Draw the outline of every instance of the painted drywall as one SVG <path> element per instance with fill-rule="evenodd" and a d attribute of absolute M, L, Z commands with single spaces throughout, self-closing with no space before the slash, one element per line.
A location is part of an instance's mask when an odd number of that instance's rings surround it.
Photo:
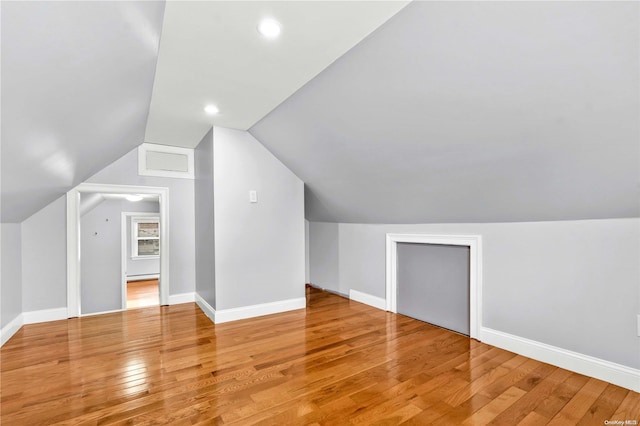
<path fill-rule="evenodd" d="M 66 292 L 67 288 L 66 275 L 66 197 L 62 196 L 22 222 L 22 281 L 23 285 L 22 302 L 22 308 L 23 312 L 35 311 L 47 309 L 63 308 L 67 306 Z"/>
<path fill-rule="evenodd" d="M 124 200 L 107 200 L 84 215 L 81 219 L 81 291 L 81 314 L 87 314 L 122 309 L 121 276 L 121 216 L 121 212 L 158 212 L 158 202 L 131 202 Z M 155 262 L 155 273 L 159 273 L 159 261 L 140 261 L 140 262 Z M 130 238 L 128 242 L 130 247 Z"/>
<path fill-rule="evenodd" d="M 2 222 L 21 222 L 85 179 L 142 142 L 149 113 L 165 5 L 164 1 L 138 2 L 57 2 L 2 2 L 1 32 L 2 44 L 2 154 L 0 171 L 2 176 Z"/>
<path fill-rule="evenodd" d="M 22 289 L 21 228 L 21 224 L 15 224 L 1 223 L 0 228 L 1 243 L 0 252 L 0 269 L 1 273 L 0 296 L 1 305 L 0 308 L 0 329 L 8 324 L 22 313 Z"/>
<path fill-rule="evenodd" d="M 106 201 L 83 216 L 80 223 L 81 241 L 80 248 L 81 284 L 80 288 L 81 302 L 81 313 L 86 314 L 121 309 L 121 252 L 120 203 L 116 201 Z"/>
<path fill-rule="evenodd" d="M 214 223 L 214 187 L 213 164 L 213 127 L 207 133 L 196 147 L 194 155 L 195 167 L 195 239 L 196 293 L 206 301 L 211 307 L 216 308 L 215 291 L 215 246 Z"/>
<path fill-rule="evenodd" d="M 313 222 L 309 222 L 309 263 L 310 283 L 321 288 L 344 294 L 348 294 L 348 292 L 341 291 L 339 273 L 339 234 L 338 230 L 339 226 L 337 223 Z"/>
<path fill-rule="evenodd" d="M 604 1 L 413 1 L 253 126 L 249 131 L 306 183 L 309 193 L 306 216 L 311 221 L 354 223 L 424 223 L 515 222 L 639 217 L 640 93 L 640 2 Z"/>
<path fill-rule="evenodd" d="M 303 182 L 298 178 L 247 132 L 236 130 L 214 127 L 213 135 L 215 240 L 215 261 L 216 309 L 227 309 L 304 297 L 305 264 L 304 253 L 304 207 Z M 249 193 L 252 189 L 257 191 L 257 203 L 249 203 Z"/>
<path fill-rule="evenodd" d="M 170 284 L 169 295 L 195 292 L 195 240 L 194 221 L 195 217 L 194 208 L 194 180 L 186 179 L 160 177 L 138 176 L 137 149 L 134 149 L 86 181 L 92 183 L 132 185 L 163 187 L 169 188 L 169 219 L 170 229 L 169 233 L 170 249 L 169 259 L 170 267 Z"/>
<path fill-rule="evenodd" d="M 346 281 L 340 285 L 379 297 L 385 298 L 385 233 L 465 234 L 481 235 L 483 239 L 483 326 L 500 331 L 634 368 L 640 368 L 640 341 L 636 333 L 636 316 L 640 310 L 638 283 L 640 279 L 640 219 L 602 219 L 602 220 L 481 224 L 441 224 L 405 225 L 339 224 L 339 243 L 334 249 L 339 251 L 339 267 L 333 260 L 321 266 Z M 310 227 L 312 243 L 321 229 L 312 222 Z M 311 265 L 319 262 L 311 250 Z"/>
<path fill-rule="evenodd" d="M 98 193 L 87 193 L 82 196 L 80 201 L 79 212 L 80 217 L 84 216 L 88 212 L 105 201 L 105 199 L 102 194 Z"/>

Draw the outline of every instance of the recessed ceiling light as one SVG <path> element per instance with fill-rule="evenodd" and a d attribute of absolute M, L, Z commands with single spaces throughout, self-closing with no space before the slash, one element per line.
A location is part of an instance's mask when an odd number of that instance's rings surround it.
<path fill-rule="evenodd" d="M 273 19 L 267 18 L 269 19 L 264 19 L 259 23 L 258 28 L 258 32 L 262 35 L 267 38 L 277 38 L 281 31 L 281 27 L 279 22 Z"/>
<path fill-rule="evenodd" d="M 144 198 L 142 196 L 133 194 L 131 194 L 125 197 L 128 201 L 135 202 L 140 201 Z"/>
<path fill-rule="evenodd" d="M 214 115 L 218 113 L 219 111 L 219 109 L 214 105 L 207 105 L 204 109 L 206 113 L 210 115 Z"/>

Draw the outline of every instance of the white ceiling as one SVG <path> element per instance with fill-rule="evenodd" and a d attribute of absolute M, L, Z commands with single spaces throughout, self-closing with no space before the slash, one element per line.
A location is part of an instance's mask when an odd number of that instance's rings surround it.
<path fill-rule="evenodd" d="M 150 110 L 145 137 L 146 142 L 189 147 L 195 147 L 212 125 L 240 129 L 247 129 L 406 5 L 407 1 L 208 1 L 171 1 L 166 4 L 165 15 Z M 265 17 L 272 17 L 280 22 L 283 31 L 277 40 L 264 39 L 257 31 L 258 22 Z M 202 110 L 209 103 L 217 105 L 221 112 L 212 118 Z"/>

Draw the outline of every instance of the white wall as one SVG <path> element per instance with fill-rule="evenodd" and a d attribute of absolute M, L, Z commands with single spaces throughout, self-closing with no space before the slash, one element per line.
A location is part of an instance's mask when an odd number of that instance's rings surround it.
<path fill-rule="evenodd" d="M 483 326 L 496 330 L 634 368 L 640 368 L 640 339 L 636 333 L 636 316 L 640 311 L 639 295 L 640 265 L 640 219 L 609 219 L 604 220 L 486 224 L 394 225 L 340 224 L 338 243 L 333 249 L 339 251 L 339 266 L 331 257 L 323 265 L 311 250 L 311 263 L 326 276 L 340 275 L 340 288 L 346 287 L 379 297 L 385 298 L 385 233 L 480 234 L 483 238 Z M 311 222 L 311 242 L 323 237 L 318 235 L 324 228 Z"/>
<path fill-rule="evenodd" d="M 213 164 L 213 129 L 211 129 L 196 147 L 194 155 L 195 167 L 195 232 L 196 274 L 196 293 L 206 301 L 211 307 L 216 308 L 215 291 L 215 257 L 214 222 L 214 187 Z"/>
<path fill-rule="evenodd" d="M 1 241 L 0 256 L 1 283 L 0 286 L 0 328 L 4 327 L 19 316 L 22 312 L 22 288 L 21 229 L 21 224 L 14 224 L 2 223 L 0 230 Z"/>
<path fill-rule="evenodd" d="M 137 171 L 137 149 L 134 149 L 86 181 L 92 183 L 132 185 L 164 187 L 169 188 L 169 216 L 170 229 L 169 233 L 170 249 L 170 284 L 169 295 L 195 292 L 195 244 L 194 181 L 190 179 L 138 176 Z"/>
<path fill-rule="evenodd" d="M 216 309 L 227 309 L 305 297 L 305 268 L 304 207 L 303 182 L 298 178 L 247 132 L 214 127 L 214 167 L 215 261 Z M 249 190 L 256 190 L 258 203 L 249 203 Z"/>
<path fill-rule="evenodd" d="M 22 308 L 23 312 L 60 308 L 65 308 L 67 304 L 66 293 L 67 288 L 66 277 L 66 203 L 65 196 L 62 196 L 24 221 L 22 225 L 22 261 L 23 299 Z"/>
<path fill-rule="evenodd" d="M 318 287 L 346 295 L 348 291 L 341 291 L 339 272 L 339 224 L 335 223 L 317 222 L 309 222 L 309 265 L 310 283 Z"/>

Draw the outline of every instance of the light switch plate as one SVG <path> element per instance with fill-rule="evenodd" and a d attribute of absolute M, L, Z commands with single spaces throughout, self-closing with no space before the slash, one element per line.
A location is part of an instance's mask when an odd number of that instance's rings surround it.
<path fill-rule="evenodd" d="M 249 193 L 249 201 L 252 203 L 257 203 L 257 191 L 253 190 L 250 190 Z"/>

